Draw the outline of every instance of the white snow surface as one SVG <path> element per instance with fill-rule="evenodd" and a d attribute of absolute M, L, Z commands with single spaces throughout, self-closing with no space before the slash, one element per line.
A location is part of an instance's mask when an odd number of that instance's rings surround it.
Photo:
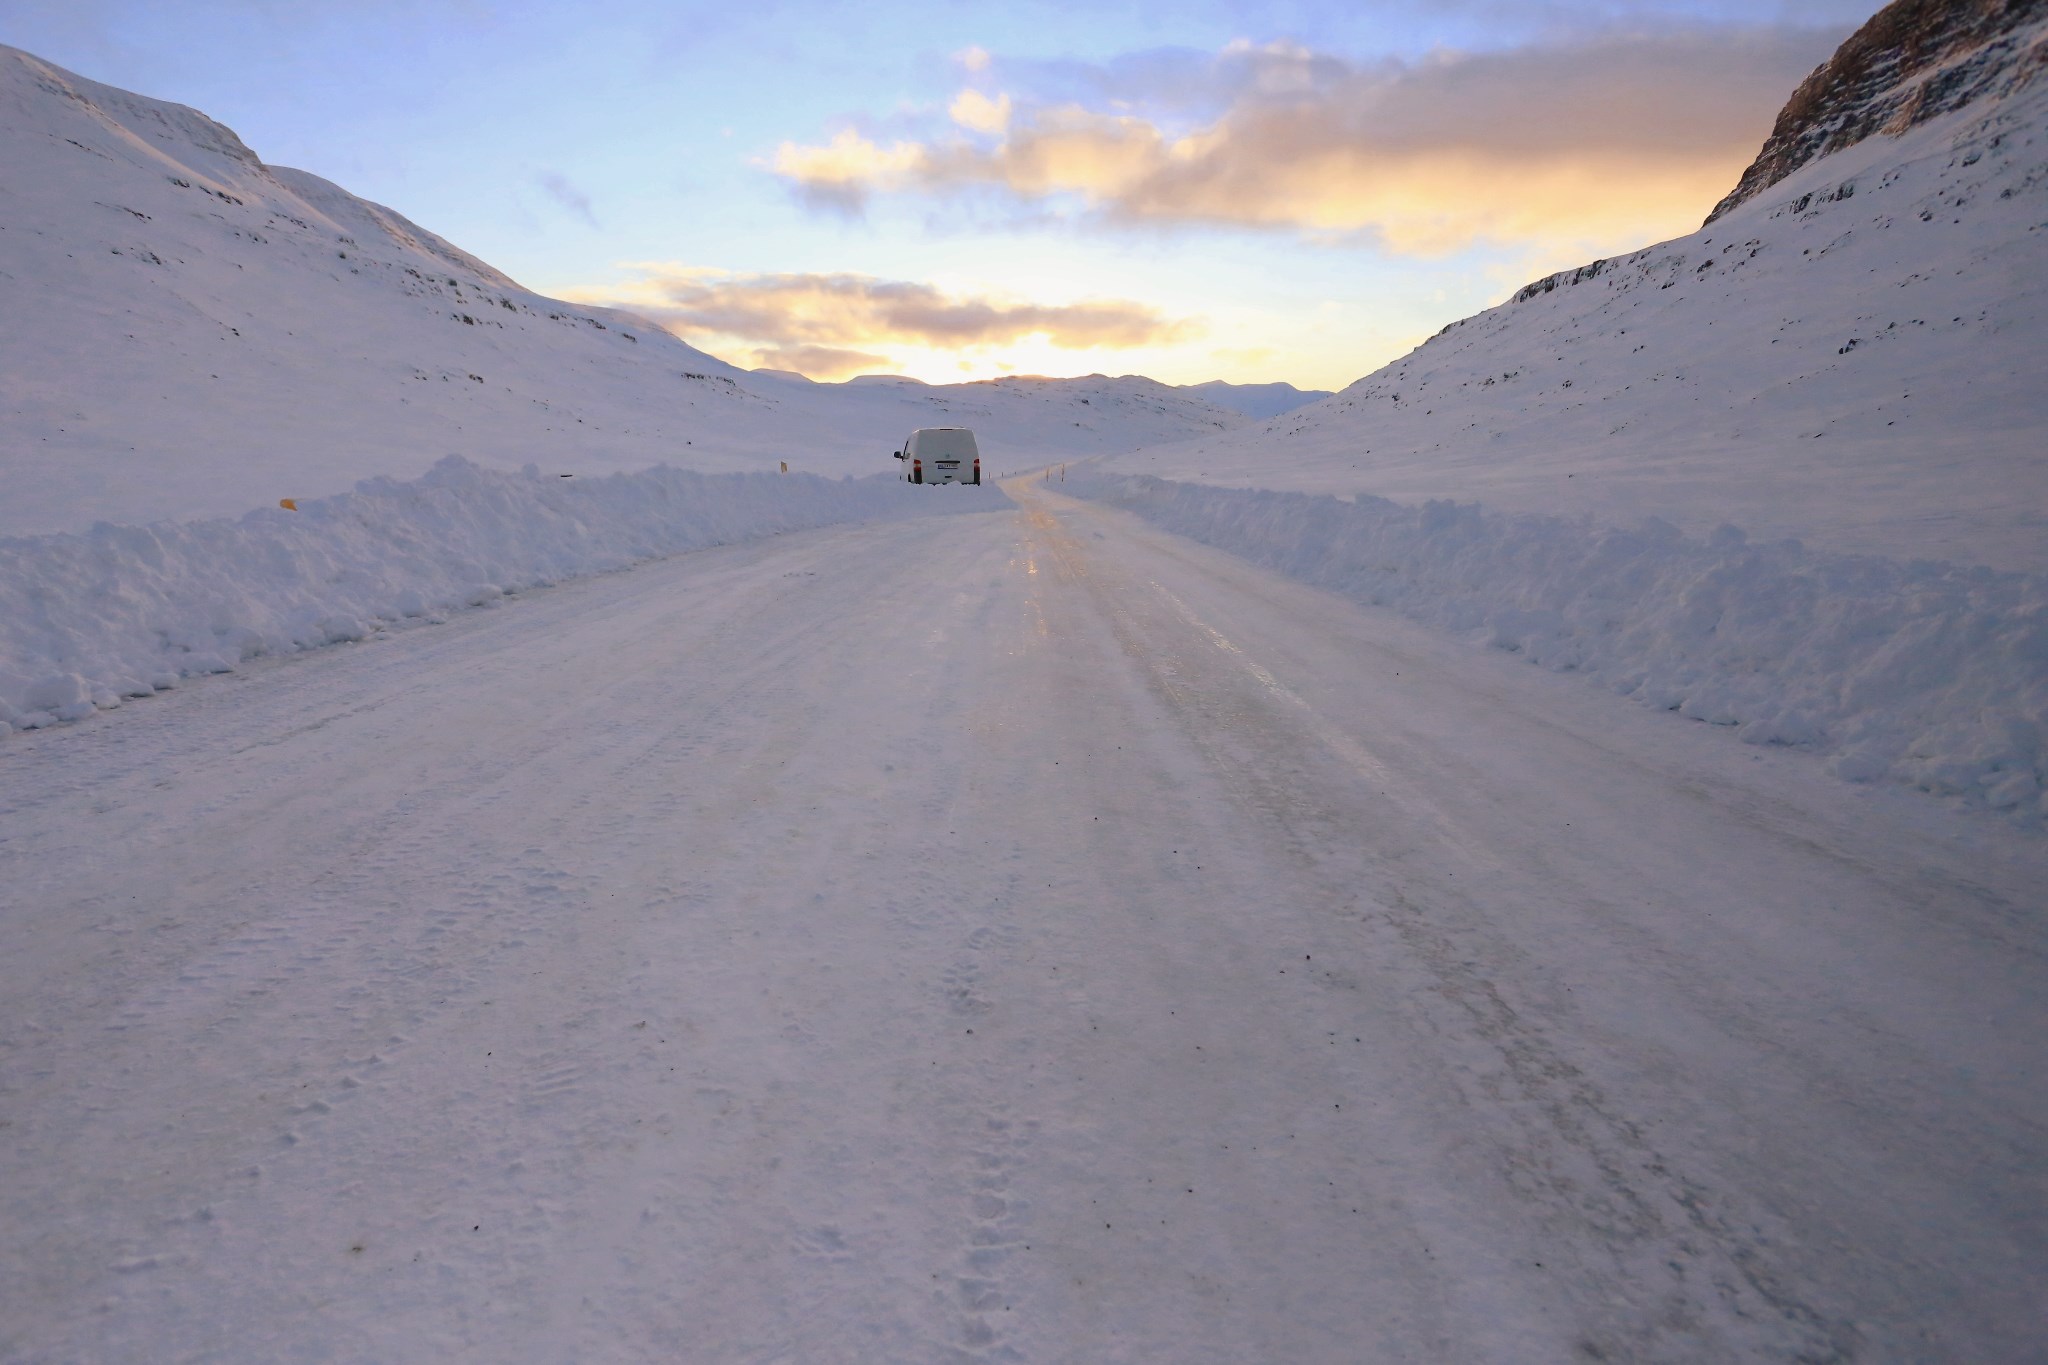
<path fill-rule="evenodd" d="M 203 680 L 90 725 L 7 736 L 0 787 L 0 1350 L 4 1360 L 1058 1362 L 2019 1361 L 2039 1356 L 2048 1216 L 2044 843 L 1896 790 L 1840 783 L 1782 752 L 1731 745 L 1104 509 L 1020 488 L 1021 510 L 830 527 L 685 554 L 451 619 Z"/>
<path fill-rule="evenodd" d="M 1816 161 L 1697 233 L 1537 282 L 1511 301 L 1450 326 L 1414 351 L 1326 400 L 1229 433 L 1115 458 L 1114 470 L 1212 484 L 1388 498 L 1412 504 L 1440 498 L 1627 526 L 1654 515 L 1698 536 L 1732 523 L 1760 541 L 1794 537 L 1830 551 L 2048 571 L 2048 80 L 2035 79 L 1894 137 L 1879 135 Z M 2044 28 L 2037 25 L 2022 73 L 2040 70 Z"/>
<path fill-rule="evenodd" d="M 1076 473 L 1063 487 L 1069 492 L 1109 500 L 1165 528 L 1365 603 L 1395 607 L 1414 619 L 1460 632 L 1555 671 L 1582 673 L 1649 706 L 1733 730 L 1747 744 L 1795 746 L 1827 754 L 1833 771 L 1854 781 L 1899 781 L 1943 797 L 2004 811 L 2037 828 L 2048 811 L 2048 574 L 1824 553 L 1790 540 L 1752 545 L 1734 525 L 1697 539 L 1656 518 L 1627 530 L 1532 514 L 1510 515 L 1445 500 L 1412 507 L 1381 499 L 1219 488 L 1148 478 Z"/>
<path fill-rule="evenodd" d="M 2039 835 L 2048 615 L 2029 442 L 2040 435 L 2039 121 L 2036 95 L 1825 161 L 1706 232 L 1469 321 L 1395 368 L 1246 436 L 1068 471 L 1064 484 L 918 490 L 872 474 L 911 427 L 962 423 L 1018 467 L 1243 423 L 1147 380 L 822 384 L 728 368 L 622 315 L 546 301 L 394 214 L 256 158 L 203 115 L 98 86 L 0 49 L 1 437 L 0 758 L 0 1359 L 1400 1362 L 2018 1360 L 2039 1355 L 2048 1209 L 2048 846 Z M 1715 723 L 1680 726 L 1519 658 Z"/>
<path fill-rule="evenodd" d="M 844 521 L 987 509 L 1007 502 L 993 487 L 917 488 L 889 477 L 832 481 L 809 475 L 705 474 L 665 466 L 631 474 L 566 479 L 534 469 L 504 475 L 450 455 L 417 480 L 367 480 L 350 493 L 225 519 L 134 527 L 101 523 L 87 532 L 0 539 L 0 733 L 81 719 L 201 675 L 226 672 L 253 658 L 365 638 L 389 625 L 492 603 L 509 594 L 703 547 Z"/>
<path fill-rule="evenodd" d="M 1744 741 L 1813 750 L 1852 781 L 1898 781 L 2039 826 L 2048 788 L 2048 81 L 2021 81 L 1898 138 L 1880 135 L 1819 160 L 1692 236 L 1544 279 L 1325 401 L 1233 433 L 1106 458 L 1066 486 L 1302 579 L 1478 638 L 1555 670 L 1582 672 L 1651 706 L 1733 729 Z M 2018 72 L 2040 70 L 2046 25 Z"/>
<path fill-rule="evenodd" d="M 95 522 L 138 523 L 236 515 L 283 498 L 324 498 L 369 477 L 415 478 L 450 453 L 489 468 L 592 475 L 668 463 L 722 473 L 791 468 L 834 477 L 895 471 L 888 455 L 918 426 L 974 426 L 991 473 L 1234 427 L 1243 416 L 1147 378 L 1015 379 L 936 387 L 905 379 L 832 386 L 741 370 L 696 350 L 634 315 L 542 297 L 407 219 L 303 171 L 265 165 L 233 132 L 196 111 L 86 80 L 17 49 L 0 46 L 0 285 L 6 290 L 0 364 L 0 535 L 81 531 Z"/>

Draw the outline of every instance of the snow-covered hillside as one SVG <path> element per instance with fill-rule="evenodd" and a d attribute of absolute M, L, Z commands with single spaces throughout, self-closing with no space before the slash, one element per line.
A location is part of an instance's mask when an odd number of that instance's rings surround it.
<path fill-rule="evenodd" d="M 914 427 L 976 420 L 991 462 L 1024 465 L 1230 428 L 1242 417 L 1147 379 L 1027 380 L 930 388 L 907 380 L 865 387 L 776 381 L 729 366 L 626 314 L 544 298 L 408 220 L 306 172 L 267 166 L 231 131 L 196 111 L 93 83 L 12 48 L 0 47 L 0 275 L 7 324 L 0 331 L 0 447 L 7 465 L 0 535 L 82 529 L 96 521 L 132 522 L 238 514 L 281 498 L 336 494 L 366 476 L 414 477 L 450 453 L 508 471 L 536 461 L 549 472 L 600 473 L 669 461 L 712 472 L 791 468 L 831 475 L 894 472 L 886 454 Z"/>
<path fill-rule="evenodd" d="M 1119 502 L 1162 526 L 1362 601 L 1383 605 L 1763 744 L 1800 746 L 1854 781 L 1891 780 L 2038 823 L 2048 810 L 2048 148 L 2048 24 L 2038 4 L 1901 0 L 1879 14 L 1796 92 L 1752 170 L 1697 234 L 1542 279 L 1327 400 L 1235 433 L 1111 459 L 1068 489 Z"/>
<path fill-rule="evenodd" d="M 1250 428 L 1113 461 L 1115 470 L 1229 485 L 1483 503 L 1497 510 L 1559 514 L 1630 524 L 1650 514 L 1702 535 L 1725 521 L 1762 537 L 1798 536 L 1817 548 L 2035 570 L 2048 562 L 2048 80 L 2041 79 L 2044 28 L 2040 20 L 2002 38 L 1992 64 L 1970 43 L 1916 70 L 1881 97 L 1925 108 L 1925 93 L 1967 76 L 1977 98 L 1896 135 L 1876 134 L 1806 163 L 1689 236 L 1540 280 L 1327 400 Z"/>

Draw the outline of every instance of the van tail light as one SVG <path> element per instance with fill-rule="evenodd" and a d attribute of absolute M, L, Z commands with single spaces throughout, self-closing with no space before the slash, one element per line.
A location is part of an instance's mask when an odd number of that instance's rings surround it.
<path fill-rule="evenodd" d="M 981 465 L 978 456 L 973 461 L 973 482 L 978 485 L 981 481 Z"/>
<path fill-rule="evenodd" d="M 921 459 L 913 459 L 912 482 L 917 483 L 922 483 L 922 478 Z"/>

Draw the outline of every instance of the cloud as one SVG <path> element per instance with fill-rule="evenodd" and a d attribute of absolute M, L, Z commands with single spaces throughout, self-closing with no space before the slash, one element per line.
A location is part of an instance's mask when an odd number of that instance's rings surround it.
<path fill-rule="evenodd" d="M 1002 95 L 993 100 L 979 91 L 972 89 L 962 90 L 949 107 L 949 114 L 953 121 L 962 127 L 976 132 L 999 134 L 1006 130 L 1010 120 L 1012 107 L 1009 95 Z"/>
<path fill-rule="evenodd" d="M 811 206 L 843 213 L 859 213 L 873 188 L 900 183 L 915 173 L 923 158 L 923 149 L 914 144 L 900 142 L 886 149 L 850 130 L 843 130 L 822 146 L 805 146 L 784 142 L 772 161 L 772 169 L 792 182 L 803 200 Z"/>
<path fill-rule="evenodd" d="M 1841 36 L 1835 29 L 1665 26 L 1482 53 L 1441 53 L 1419 61 L 1352 62 L 1289 44 L 1234 43 L 1196 67 L 1186 52 L 1127 58 L 1097 70 L 1095 88 L 1065 71 L 1058 102 L 967 88 L 950 106 L 951 130 L 885 147 L 847 130 L 820 148 L 784 143 L 773 167 L 802 193 L 855 204 L 881 193 L 947 198 L 992 193 L 1106 226 L 1216 226 L 1287 231 L 1331 243 L 1368 241 L 1404 255 L 1439 255 L 1482 243 L 1507 246 L 1604 245 L 1611 249 L 1692 228 L 1753 157 L 1786 94 Z"/>
<path fill-rule="evenodd" d="M 1181 341 L 1200 333 L 1199 322 L 1167 318 L 1148 306 L 1125 300 L 1092 300 L 1056 305 L 950 294 L 926 283 L 884 280 L 860 274 L 745 274 L 666 264 L 635 265 L 640 278 L 622 289 L 574 291 L 574 297 L 637 311 L 697 346 L 754 356 L 756 364 L 797 370 L 819 378 L 840 377 L 892 363 L 881 347 L 898 346 L 954 351 L 992 349 L 1036 337 L 1064 350 L 1123 349 Z"/>
<path fill-rule="evenodd" d="M 755 348 L 749 354 L 755 368 L 790 370 L 812 378 L 834 379 L 887 370 L 893 363 L 887 355 L 850 349 L 811 345 Z"/>
<path fill-rule="evenodd" d="M 562 206 L 594 228 L 599 226 L 589 198 L 559 172 L 547 171 L 537 175 L 536 180 L 544 192 Z"/>

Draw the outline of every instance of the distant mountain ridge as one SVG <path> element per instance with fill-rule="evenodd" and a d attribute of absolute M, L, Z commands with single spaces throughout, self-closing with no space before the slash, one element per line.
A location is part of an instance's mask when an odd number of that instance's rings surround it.
<path fill-rule="evenodd" d="M 2048 61 L 2048 48 L 2035 24 L 2048 14 L 2048 0 L 1895 0 L 1870 19 L 1796 89 L 1784 107 L 1757 158 L 1704 221 L 1709 224 L 1812 161 L 1880 133 L 1893 136 L 1984 97 L 2008 92 L 2038 77 Z"/>
<path fill-rule="evenodd" d="M 1332 395 L 1330 390 L 1301 390 L 1289 383 L 1242 384 L 1216 380 L 1187 385 L 1168 386 L 1144 376 L 1126 375 L 1115 381 L 1100 373 L 1071 379 L 1050 379 L 1040 376 L 1006 376 L 999 379 L 978 381 L 957 387 L 1022 380 L 1040 383 L 1080 385 L 1114 382 L 1157 387 L 1196 397 L 1211 405 L 1257 419 L 1269 418 Z M 862 374 L 840 382 L 840 386 L 910 386 L 925 388 L 934 387 L 907 375 Z M 755 375 L 817 383 L 796 371 L 763 367 L 751 371 Z"/>
<path fill-rule="evenodd" d="M 1215 405 L 1233 409 L 1253 418 L 1271 418 L 1331 395 L 1331 391 L 1298 389 L 1290 383 L 1236 384 L 1218 379 L 1197 384 L 1178 386 L 1185 392 L 1194 394 Z"/>

